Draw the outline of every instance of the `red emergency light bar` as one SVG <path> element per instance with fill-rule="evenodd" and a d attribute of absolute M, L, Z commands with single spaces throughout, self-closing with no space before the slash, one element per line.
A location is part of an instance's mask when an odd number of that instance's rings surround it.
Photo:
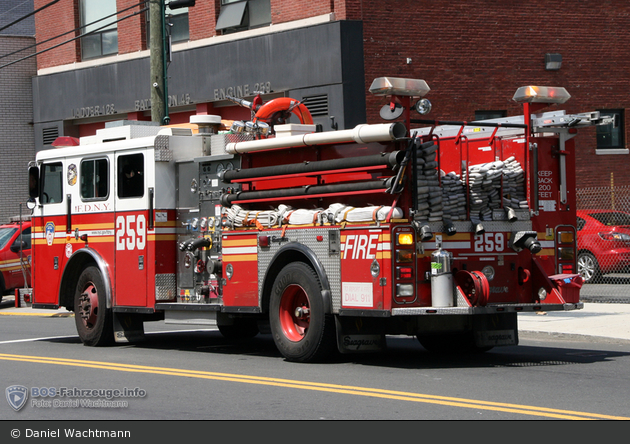
<path fill-rule="evenodd" d="M 68 136 L 60 136 L 55 139 L 51 145 L 54 147 L 60 147 L 79 146 L 81 141 L 77 138 Z"/>

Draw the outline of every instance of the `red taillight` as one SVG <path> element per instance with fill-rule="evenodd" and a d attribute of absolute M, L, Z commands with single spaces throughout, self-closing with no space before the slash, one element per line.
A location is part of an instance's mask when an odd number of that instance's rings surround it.
<path fill-rule="evenodd" d="M 630 241 L 630 235 L 623 233 L 609 232 L 607 233 L 598 233 L 601 239 L 609 241 L 613 241 L 628 242 Z"/>
<path fill-rule="evenodd" d="M 396 261 L 400 263 L 412 263 L 413 261 L 414 255 L 414 251 L 412 250 L 397 250 L 396 253 Z"/>
<path fill-rule="evenodd" d="M 269 247 L 269 236 L 265 235 L 261 235 L 258 239 L 258 243 L 260 247 Z"/>
<path fill-rule="evenodd" d="M 572 227 L 569 229 L 564 229 L 557 232 L 556 250 L 557 270 L 558 273 L 573 273 L 575 269 L 576 249 L 575 234 Z"/>
<path fill-rule="evenodd" d="M 412 279 L 413 277 L 413 268 L 411 267 L 397 267 L 397 278 L 400 279 Z"/>
<path fill-rule="evenodd" d="M 392 250 L 395 268 L 394 276 L 395 286 L 395 291 L 394 296 L 397 301 L 410 303 L 415 300 L 415 296 L 416 244 L 415 233 L 412 227 L 396 227 L 392 234 Z"/>

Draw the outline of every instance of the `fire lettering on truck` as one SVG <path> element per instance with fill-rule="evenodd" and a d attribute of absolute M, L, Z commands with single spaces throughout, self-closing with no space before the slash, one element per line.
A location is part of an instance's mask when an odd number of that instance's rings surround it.
<path fill-rule="evenodd" d="M 121 215 L 116 218 L 116 250 L 144 250 L 146 243 L 146 219 L 144 215 L 140 214 L 141 215 L 129 215 L 125 216 Z"/>
<path fill-rule="evenodd" d="M 379 246 L 379 234 L 363 234 L 359 235 L 345 235 L 345 241 L 342 245 L 343 259 L 374 259 Z"/>
<path fill-rule="evenodd" d="M 552 198 L 552 193 L 551 191 L 553 182 L 552 173 L 551 171 L 543 171 L 538 171 L 539 197 L 542 198 Z"/>
<path fill-rule="evenodd" d="M 539 210 L 543 211 L 550 212 L 556 211 L 556 200 L 549 200 L 553 198 L 553 172 L 546 170 L 542 170 L 538 172 L 538 183 L 539 205 Z"/>
<path fill-rule="evenodd" d="M 110 203 L 91 203 L 89 204 L 75 205 L 74 210 L 75 213 L 86 213 L 90 212 L 109 211 L 113 210 Z"/>
<path fill-rule="evenodd" d="M 474 248 L 475 252 L 484 252 L 488 253 L 493 252 L 501 252 L 505 250 L 506 243 L 504 233 L 500 232 L 492 233 L 494 232 L 488 232 L 481 235 L 476 235 L 474 239 Z"/>

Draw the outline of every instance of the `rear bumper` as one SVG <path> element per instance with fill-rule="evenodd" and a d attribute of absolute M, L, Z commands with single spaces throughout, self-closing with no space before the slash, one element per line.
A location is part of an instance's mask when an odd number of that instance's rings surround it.
<path fill-rule="evenodd" d="M 626 248 L 621 248 L 608 251 L 608 252 L 601 254 L 597 257 L 599 266 L 602 273 L 618 272 L 622 272 L 630 267 L 630 249 Z"/>
<path fill-rule="evenodd" d="M 558 311 L 568 311 L 582 309 L 585 307 L 582 301 L 577 303 L 555 304 L 489 304 L 483 307 L 418 307 L 396 308 L 392 309 L 392 316 L 407 316 L 430 315 L 470 315 L 485 314 L 508 313 L 535 312 Z"/>

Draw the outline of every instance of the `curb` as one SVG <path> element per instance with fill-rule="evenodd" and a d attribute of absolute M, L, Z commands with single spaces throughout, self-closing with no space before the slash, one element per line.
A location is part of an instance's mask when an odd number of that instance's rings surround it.
<path fill-rule="evenodd" d="M 603 303 L 626 304 L 630 304 L 630 296 L 624 297 L 614 297 L 601 296 L 597 297 L 589 296 L 580 296 L 580 302 L 599 303 Z"/>

